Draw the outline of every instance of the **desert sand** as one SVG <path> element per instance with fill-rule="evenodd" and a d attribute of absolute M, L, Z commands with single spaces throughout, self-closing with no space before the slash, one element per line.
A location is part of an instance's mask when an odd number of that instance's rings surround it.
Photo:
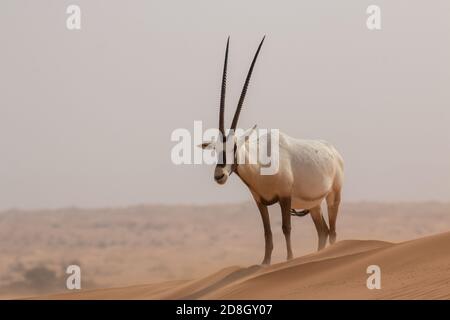
<path fill-rule="evenodd" d="M 243 297 L 249 294 L 248 298 L 270 297 L 285 298 L 407 297 L 407 290 L 411 290 L 414 297 L 416 285 L 425 290 L 427 283 L 435 282 L 424 297 L 440 296 L 447 285 L 449 263 L 448 259 L 450 245 L 445 234 L 434 238 L 424 238 L 450 231 L 450 204 L 434 202 L 418 203 L 343 203 L 338 220 L 338 243 L 319 253 L 315 253 L 317 246 L 317 235 L 310 216 L 292 219 L 292 240 L 295 260 L 285 264 L 285 243 L 281 228 L 281 219 L 278 205 L 270 208 L 271 221 L 274 238 L 273 265 L 267 269 L 259 267 L 264 251 L 264 239 L 261 221 L 256 206 L 250 203 L 196 206 L 192 205 L 141 205 L 128 207 L 88 209 L 72 208 L 29 210 L 14 209 L 0 212 L 0 299 L 39 297 L 68 293 L 65 270 L 69 264 L 80 265 L 82 291 L 72 296 L 128 298 L 214 298 Z M 366 268 L 369 263 L 379 264 L 382 269 L 382 291 L 370 291 L 365 288 Z M 274 291 L 266 292 L 265 280 L 273 281 Z M 288 280 L 282 276 L 282 271 L 292 275 Z M 428 245 L 420 246 L 430 241 L 435 241 Z M 393 259 L 385 258 L 392 253 Z"/>
<path fill-rule="evenodd" d="M 381 241 L 365 241 L 351 240 L 341 241 L 319 252 L 267 267 L 256 265 L 244 268 L 240 267 L 229 267 L 203 278 L 190 281 L 175 281 L 155 284 L 109 289 L 84 291 L 73 293 L 41 297 L 51 299 L 450 299 L 450 232 L 395 244 Z M 381 289 L 368 289 L 366 285 L 366 267 L 376 264 L 381 268 Z"/>

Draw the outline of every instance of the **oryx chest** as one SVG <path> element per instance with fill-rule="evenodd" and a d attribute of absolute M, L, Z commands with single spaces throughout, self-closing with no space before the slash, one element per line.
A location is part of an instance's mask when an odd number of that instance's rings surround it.
<path fill-rule="evenodd" d="M 259 168 L 257 166 L 247 165 L 239 166 L 238 174 L 242 181 L 247 185 L 255 199 L 259 202 L 267 205 L 275 203 L 282 197 L 286 197 L 290 195 L 290 185 L 292 184 L 289 177 L 283 177 L 279 174 L 271 175 L 263 175 L 259 172 Z"/>

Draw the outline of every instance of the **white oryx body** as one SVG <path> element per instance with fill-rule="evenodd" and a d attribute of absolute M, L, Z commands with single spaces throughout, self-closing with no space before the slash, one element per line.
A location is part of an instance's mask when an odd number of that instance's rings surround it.
<path fill-rule="evenodd" d="M 267 203 L 278 202 L 277 199 L 291 197 L 291 209 L 312 209 L 319 205 L 329 195 L 336 191 L 341 189 L 343 180 L 343 159 L 333 146 L 325 141 L 319 140 L 313 140 L 295 139 L 281 132 L 279 132 L 279 167 L 278 172 L 272 175 L 262 175 L 260 163 L 246 164 L 250 161 L 237 159 L 238 164 L 236 172 L 249 188 L 255 200 Z M 267 145 L 268 135 L 264 134 L 259 137 L 259 143 Z M 238 147 L 245 149 L 237 154 L 247 154 L 246 144 L 242 144 Z"/>
<path fill-rule="evenodd" d="M 290 235 L 291 229 L 291 215 L 298 216 L 311 215 L 319 237 L 318 249 L 324 249 L 328 236 L 331 244 L 336 240 L 336 221 L 340 201 L 343 178 L 343 160 L 335 148 L 327 142 L 318 140 L 305 140 L 295 139 L 279 131 L 278 142 L 278 170 L 271 174 L 262 174 L 262 165 L 257 161 L 248 161 L 254 154 L 251 148 L 246 147 L 250 144 L 247 135 L 251 139 L 259 139 L 256 145 L 270 147 L 269 139 L 270 133 L 252 138 L 252 133 L 255 128 L 249 129 L 246 134 L 238 136 L 236 132 L 237 124 L 255 63 L 264 40 L 260 43 L 248 72 L 232 122 L 229 133 L 225 135 L 224 116 L 229 38 L 228 38 L 225 55 L 222 82 L 219 118 L 219 140 L 205 142 L 200 146 L 205 149 L 215 149 L 219 160 L 214 172 L 214 178 L 217 183 L 224 184 L 234 171 L 249 188 L 259 209 L 263 223 L 265 239 L 265 252 L 263 264 L 270 264 L 273 245 L 269 215 L 267 206 L 276 203 L 280 204 L 282 216 L 282 227 L 286 242 L 288 260 L 293 257 Z M 322 214 L 321 203 L 325 199 L 327 204 L 329 223 L 329 228 Z M 273 160 L 273 154 L 269 160 Z"/>

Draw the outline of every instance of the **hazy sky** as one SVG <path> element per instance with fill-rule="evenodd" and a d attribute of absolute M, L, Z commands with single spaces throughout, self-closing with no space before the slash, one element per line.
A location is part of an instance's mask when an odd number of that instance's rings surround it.
<path fill-rule="evenodd" d="M 210 1 L 121 1 L 103 0 L 41 1 L 1 0 L 0 6 L 0 207 L 114 206 L 141 203 L 194 203 L 239 201 L 251 198 L 248 191 L 235 175 L 222 187 L 213 182 L 213 166 L 176 166 L 171 163 L 170 152 L 175 143 L 170 140 L 171 132 L 177 128 L 193 129 L 193 120 L 203 120 L 207 127 L 217 126 L 221 71 L 226 36 L 231 35 L 227 120 L 231 118 L 252 56 L 262 36 L 266 34 L 267 38 L 258 60 L 240 120 L 241 127 L 278 128 L 294 137 L 326 139 L 336 146 L 345 159 L 346 176 L 344 197 L 346 201 L 363 200 L 389 201 L 404 200 L 450 200 L 450 4 L 449 0 L 422 1 L 400 0 L 298 1 Z M 82 9 L 82 30 L 69 32 L 66 27 L 66 6 L 77 3 Z M 382 31 L 369 31 L 366 27 L 366 9 L 369 4 L 379 4 L 382 15 Z"/>

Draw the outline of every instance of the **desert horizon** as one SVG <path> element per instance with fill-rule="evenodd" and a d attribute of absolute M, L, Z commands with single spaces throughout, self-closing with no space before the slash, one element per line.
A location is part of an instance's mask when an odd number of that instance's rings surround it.
<path fill-rule="evenodd" d="M 82 273 L 81 292 L 86 290 L 145 285 L 170 281 L 186 281 L 194 279 L 201 279 L 222 269 L 234 266 L 245 268 L 259 264 L 262 259 L 264 238 L 260 218 L 255 205 L 250 202 L 231 204 L 194 206 L 190 205 L 140 205 L 118 208 L 102 208 L 90 209 L 72 208 L 29 210 L 12 209 L 0 212 L 0 253 L 2 257 L 0 265 L 0 297 L 6 299 L 46 296 L 57 293 L 67 293 L 65 268 L 71 264 L 79 265 Z M 422 203 L 376 203 L 372 202 L 344 203 L 339 214 L 338 231 L 338 244 L 344 241 L 368 240 L 398 243 L 450 231 L 450 203 L 432 202 Z M 292 240 L 295 259 L 317 251 L 317 235 L 310 217 L 292 217 Z M 279 209 L 277 205 L 270 207 L 274 240 L 273 264 L 284 263 L 286 258 Z"/>

